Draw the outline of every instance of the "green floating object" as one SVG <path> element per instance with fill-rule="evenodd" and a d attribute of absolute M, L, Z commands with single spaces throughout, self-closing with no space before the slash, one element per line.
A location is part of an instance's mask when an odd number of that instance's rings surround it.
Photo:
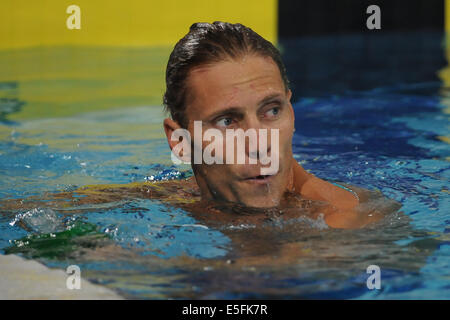
<path fill-rule="evenodd" d="M 98 227 L 90 223 L 77 221 L 63 232 L 43 234 L 31 234 L 22 238 L 13 241 L 13 245 L 4 249 L 6 254 L 21 254 L 30 258 L 34 258 L 63 259 L 71 256 L 76 252 L 83 248 L 94 248 L 100 244 L 104 240 L 110 238 L 106 234 L 98 231 Z"/>

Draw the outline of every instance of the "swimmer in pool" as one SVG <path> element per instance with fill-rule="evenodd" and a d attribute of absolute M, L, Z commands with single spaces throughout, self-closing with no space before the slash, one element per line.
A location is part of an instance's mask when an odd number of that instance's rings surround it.
<path fill-rule="evenodd" d="M 81 208 L 85 205 L 120 202 L 130 198 L 140 197 L 157 199 L 167 204 L 180 207 L 194 214 L 199 221 L 209 224 L 259 223 L 274 218 L 281 214 L 287 219 L 306 216 L 315 220 L 321 216 L 328 226 L 335 228 L 359 228 L 381 219 L 385 214 L 397 209 L 400 204 L 387 201 L 383 209 L 371 201 L 382 196 L 371 191 L 353 186 L 346 186 L 328 182 L 306 171 L 293 157 L 292 144 L 294 129 L 294 113 L 291 103 L 291 92 L 279 51 L 270 43 L 244 25 L 217 22 L 192 24 L 188 34 L 177 43 L 169 58 L 166 74 L 166 90 L 163 103 L 170 115 L 163 124 L 170 148 L 175 149 L 180 139 L 172 139 L 173 132 L 182 128 L 195 137 L 195 121 L 201 121 L 203 130 L 214 129 L 219 133 L 231 129 L 265 129 L 279 131 L 275 146 L 270 138 L 264 151 L 269 155 L 276 155 L 278 160 L 277 170 L 267 174 L 261 174 L 262 163 L 242 164 L 192 162 L 194 177 L 189 179 L 158 182 L 131 183 L 127 185 L 107 185 L 85 186 L 73 191 L 54 194 L 46 198 L 2 201 L 4 212 L 40 207 L 44 201 L 46 206 L 54 208 Z M 244 151 L 246 160 L 255 154 L 246 144 Z M 202 140 L 200 148 L 204 151 L 209 145 Z"/>
<path fill-rule="evenodd" d="M 203 130 L 214 129 L 223 132 L 227 129 L 277 129 L 279 134 L 278 145 L 278 171 L 261 175 L 262 164 L 209 164 L 192 162 L 194 177 L 189 179 L 157 182 L 137 182 L 128 184 L 84 186 L 76 190 L 35 197 L 0 201 L 0 214 L 8 214 L 43 207 L 55 209 L 70 217 L 78 213 L 107 210 L 136 198 L 155 199 L 164 205 L 182 208 L 192 214 L 199 224 L 218 229 L 233 241 L 233 249 L 225 258 L 212 261 L 180 256 L 170 261 L 156 258 L 157 265 L 172 266 L 176 262 L 181 267 L 192 266 L 203 270 L 204 264 L 209 267 L 235 267 L 265 265 L 291 266 L 307 256 L 313 256 L 309 244 L 333 248 L 329 253 L 333 259 L 334 250 L 344 256 L 336 242 L 318 237 L 311 241 L 296 229 L 297 225 L 286 224 L 282 231 L 284 237 L 275 241 L 272 233 L 258 226 L 275 225 L 281 220 L 287 221 L 305 217 L 333 228 L 360 228 L 379 220 L 386 214 L 399 210 L 399 203 L 385 201 L 381 194 L 352 186 L 337 185 L 321 179 L 306 171 L 293 157 L 292 144 L 294 129 L 294 112 L 290 101 L 291 95 L 285 70 L 278 49 L 251 30 L 242 25 L 217 22 L 212 24 L 200 23 L 194 24 L 187 35 L 177 43 L 169 59 L 166 77 L 167 90 L 164 96 L 164 103 L 171 116 L 163 124 L 170 148 L 174 149 L 179 142 L 170 138 L 177 129 L 184 129 L 195 136 L 194 121 L 202 121 Z M 112 240 L 105 239 L 103 231 L 80 238 L 77 234 L 74 256 L 85 261 L 102 259 L 149 260 L 149 256 L 143 257 L 131 250 L 124 249 Z M 275 150 L 272 139 L 268 139 L 267 155 Z M 33 231 L 25 222 L 19 220 L 18 225 L 28 231 Z M 10 248 L 12 253 L 27 250 L 27 246 Z M 255 229 L 228 228 L 243 225 L 255 225 Z M 245 158 L 250 158 L 251 149 L 244 148 Z M 206 149 L 209 144 L 203 143 L 202 150 Z M 311 228 L 306 228 L 307 232 L 316 232 Z"/>
<path fill-rule="evenodd" d="M 361 227 L 380 218 L 378 214 L 364 215 L 358 214 L 356 209 L 363 197 L 357 191 L 325 181 L 306 171 L 293 157 L 292 144 L 294 130 L 294 113 L 291 103 L 291 93 L 286 73 L 279 51 L 269 42 L 250 29 L 240 24 L 215 22 L 211 23 L 196 23 L 191 26 L 189 33 L 178 42 L 170 56 L 166 72 L 166 91 L 164 97 L 164 104 L 171 117 L 164 120 L 164 128 L 170 148 L 174 149 L 180 141 L 171 138 L 176 129 L 185 129 L 194 137 L 194 121 L 202 121 L 203 130 L 216 129 L 225 133 L 225 129 L 277 129 L 279 133 L 278 154 L 279 163 L 278 170 L 268 175 L 260 175 L 262 164 L 219 164 L 192 163 L 192 168 L 195 176 L 190 183 L 198 186 L 202 199 L 220 202 L 236 203 L 249 207 L 266 208 L 278 206 L 287 193 L 294 193 L 307 199 L 323 201 L 329 204 L 326 210 L 322 210 L 327 224 L 332 227 L 341 228 Z M 245 154 L 246 160 L 250 158 L 250 148 L 246 145 Z M 270 155 L 272 145 L 268 142 L 266 152 Z M 209 143 L 203 142 L 203 151 Z"/>

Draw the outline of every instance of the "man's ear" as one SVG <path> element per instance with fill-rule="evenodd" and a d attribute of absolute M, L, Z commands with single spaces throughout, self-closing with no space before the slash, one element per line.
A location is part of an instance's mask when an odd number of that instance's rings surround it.
<path fill-rule="evenodd" d="M 173 132 L 177 129 L 181 129 L 181 126 L 175 121 L 169 118 L 165 118 L 163 124 L 165 133 L 171 150 L 180 142 L 178 141 L 172 141 L 171 139 Z"/>
<path fill-rule="evenodd" d="M 293 119 L 295 118 L 295 115 L 290 99 L 291 101 L 292 93 L 290 89 L 288 89 L 287 94 L 287 98 L 289 105 L 291 114 Z"/>
<path fill-rule="evenodd" d="M 168 143 L 172 152 L 171 153 L 171 158 L 174 164 L 190 164 L 191 158 L 191 141 L 189 132 L 185 129 L 180 126 L 177 122 L 169 118 L 166 118 L 163 123 L 165 132 L 167 137 Z"/>
<path fill-rule="evenodd" d="M 289 89 L 288 88 L 287 95 L 287 100 L 290 102 L 292 95 L 292 91 Z"/>

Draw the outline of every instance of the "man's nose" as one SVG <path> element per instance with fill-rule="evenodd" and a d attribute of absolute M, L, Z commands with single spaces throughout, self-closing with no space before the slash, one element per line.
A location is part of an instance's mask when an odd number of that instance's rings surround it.
<path fill-rule="evenodd" d="M 256 130 L 256 141 L 250 141 L 250 138 L 246 138 L 246 142 L 245 145 L 246 149 L 246 153 L 248 157 L 254 159 L 259 160 L 261 156 L 260 153 L 269 154 L 271 148 L 270 141 L 270 129 L 266 126 L 256 117 L 249 117 L 246 122 L 246 128 L 244 128 L 244 131 L 251 130 Z M 266 141 L 265 146 L 259 144 L 262 139 Z"/>

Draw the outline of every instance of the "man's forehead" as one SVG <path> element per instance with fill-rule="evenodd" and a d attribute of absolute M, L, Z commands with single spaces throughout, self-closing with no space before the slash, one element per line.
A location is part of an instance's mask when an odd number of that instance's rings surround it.
<path fill-rule="evenodd" d="M 226 60 L 212 64 L 197 67 L 192 69 L 188 77 L 187 86 L 188 93 L 187 98 L 188 105 L 201 107 L 198 104 L 208 103 L 209 107 L 215 107 L 226 106 L 242 98 L 243 93 L 247 99 L 263 99 L 265 95 L 279 91 L 280 93 L 284 91 L 284 85 L 278 67 L 270 57 L 251 56 L 247 56 L 237 60 Z"/>

